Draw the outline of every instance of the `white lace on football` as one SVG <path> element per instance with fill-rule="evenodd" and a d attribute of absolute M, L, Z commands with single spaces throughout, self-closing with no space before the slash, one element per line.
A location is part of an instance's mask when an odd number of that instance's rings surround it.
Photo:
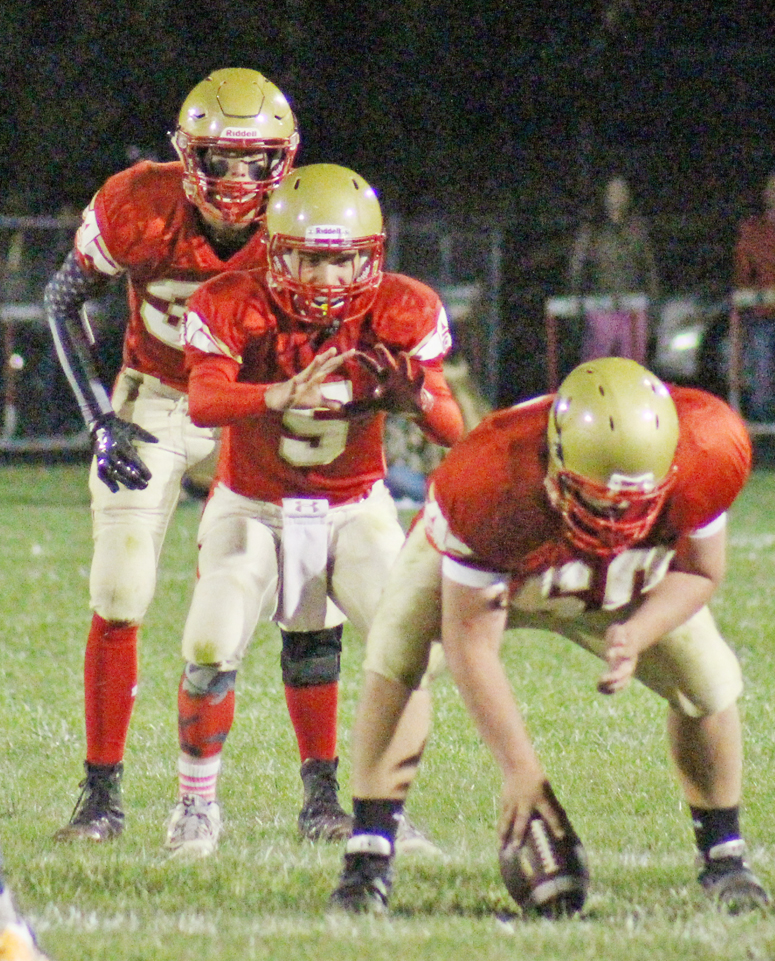
<path fill-rule="evenodd" d="M 546 874 L 551 874 L 559 871 L 560 867 L 557 861 L 543 821 L 537 818 L 530 821 L 529 827 L 544 870 Z"/>

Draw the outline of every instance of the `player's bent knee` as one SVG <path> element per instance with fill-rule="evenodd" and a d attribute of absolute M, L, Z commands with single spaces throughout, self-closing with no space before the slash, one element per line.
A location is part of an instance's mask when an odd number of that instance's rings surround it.
<path fill-rule="evenodd" d="M 103 618 L 110 621 L 141 622 L 153 598 L 156 585 L 156 553 L 151 533 L 139 526 L 121 525 L 104 529 L 96 538 L 90 577 L 91 608 Z"/>
<path fill-rule="evenodd" d="M 737 657 L 721 636 L 708 609 L 703 608 L 679 628 L 667 635 L 658 645 L 643 656 L 636 676 L 666 699 L 674 710 L 690 718 L 699 718 L 713 715 L 725 710 L 735 703 L 743 689 L 742 671 Z"/>
<path fill-rule="evenodd" d="M 184 691 L 191 696 L 197 698 L 209 697 L 219 701 L 235 690 L 237 670 L 224 671 L 215 665 L 200 665 L 188 662 L 185 667 L 181 683 Z"/>
<path fill-rule="evenodd" d="M 340 672 L 340 661 L 342 646 L 342 625 L 309 632 L 288 631 L 281 628 L 282 642 L 281 664 L 283 683 L 290 687 L 306 687 L 338 682 Z"/>
<path fill-rule="evenodd" d="M 739 667 L 736 663 L 736 669 L 726 676 L 700 690 L 693 690 L 688 696 L 682 689 L 676 689 L 668 700 L 672 708 L 681 714 L 693 719 L 698 719 L 721 713 L 736 703 L 743 689 L 743 683 Z"/>

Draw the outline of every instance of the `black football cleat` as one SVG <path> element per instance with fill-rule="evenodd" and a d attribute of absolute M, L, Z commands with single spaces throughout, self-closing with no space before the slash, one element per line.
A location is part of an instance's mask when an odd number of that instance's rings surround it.
<path fill-rule="evenodd" d="M 329 907 L 334 910 L 341 910 L 353 914 L 372 914 L 379 915 L 387 913 L 389 896 L 392 885 L 392 859 L 393 849 L 390 841 L 381 836 L 360 834 L 350 838 L 345 849 L 344 866 L 339 882 L 329 900 Z"/>
<path fill-rule="evenodd" d="M 105 842 L 118 836 L 123 832 L 125 817 L 122 806 L 121 783 L 123 772 L 123 764 L 105 766 L 85 763 L 86 777 L 80 784 L 81 793 L 75 807 L 69 823 L 54 834 L 54 841 L 80 841 Z"/>
<path fill-rule="evenodd" d="M 352 832 L 353 818 L 343 810 L 338 801 L 338 783 L 336 777 L 338 759 L 326 760 L 309 758 L 301 765 L 301 776 L 304 788 L 304 798 L 303 805 L 298 817 L 298 828 L 301 835 L 308 840 L 337 841 L 347 839 Z"/>
<path fill-rule="evenodd" d="M 706 893 L 718 904 L 719 908 L 731 914 L 738 914 L 767 907 L 770 899 L 762 884 L 750 869 L 745 859 L 745 842 L 741 839 L 733 839 L 714 846 L 700 858 L 702 869 L 698 877 L 698 881 Z"/>

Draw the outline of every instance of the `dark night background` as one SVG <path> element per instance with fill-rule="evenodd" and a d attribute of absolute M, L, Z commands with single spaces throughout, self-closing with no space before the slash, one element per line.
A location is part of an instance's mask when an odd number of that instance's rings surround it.
<path fill-rule="evenodd" d="M 774 112 L 772 21 L 765 5 L 732 3 L 556 2 L 368 2 L 301 0 L 256 4 L 210 0 L 206 5 L 167 0 L 60 5 L 4 0 L 0 13 L 4 112 L 0 149 L 5 198 L 42 212 L 68 202 L 80 207 L 107 176 L 126 164 L 129 145 L 171 158 L 166 138 L 185 93 L 212 69 L 232 64 L 260 69 L 290 97 L 304 138 L 301 163 L 328 160 L 352 165 L 380 188 L 386 206 L 410 213 L 429 210 L 450 213 L 507 211 L 531 202 L 576 203 L 583 186 L 578 137 L 585 120 L 596 132 L 593 169 L 616 162 L 629 172 L 646 208 L 672 210 L 737 202 L 763 174 L 773 157 Z"/>
<path fill-rule="evenodd" d="M 451 224 L 496 224 L 505 237 L 503 322 L 515 329 L 527 302 L 560 288 L 569 232 L 602 177 L 614 168 L 629 177 L 638 203 L 651 220 L 668 286 L 727 285 L 735 226 L 756 202 L 763 178 L 775 164 L 774 21 L 766 5 L 725 1 L 708 4 L 627 0 L 517 2 L 296 0 L 268 3 L 162 0 L 65 4 L 4 0 L 0 12 L 3 117 L 0 129 L 0 214 L 45 213 L 80 209 L 104 180 L 139 153 L 172 160 L 168 137 L 185 94 L 211 70 L 225 66 L 253 66 L 275 82 L 291 100 L 303 135 L 299 163 L 338 162 L 357 169 L 379 190 L 385 212 L 409 218 L 439 217 Z M 529 339 L 508 349 L 537 352 L 541 345 Z M 525 378 L 523 393 L 543 387 Z"/>

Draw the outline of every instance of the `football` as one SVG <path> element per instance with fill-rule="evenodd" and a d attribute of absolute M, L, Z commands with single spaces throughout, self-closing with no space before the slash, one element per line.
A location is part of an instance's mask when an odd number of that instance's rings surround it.
<path fill-rule="evenodd" d="M 510 842 L 501 848 L 499 858 L 501 876 L 510 895 L 524 911 L 550 918 L 568 916 L 581 910 L 585 901 L 589 882 L 586 854 L 582 843 L 572 826 L 565 812 L 549 788 L 548 792 L 562 825 L 560 833 L 555 833 L 544 817 L 537 811 L 533 812 L 522 840 L 518 843 Z"/>

